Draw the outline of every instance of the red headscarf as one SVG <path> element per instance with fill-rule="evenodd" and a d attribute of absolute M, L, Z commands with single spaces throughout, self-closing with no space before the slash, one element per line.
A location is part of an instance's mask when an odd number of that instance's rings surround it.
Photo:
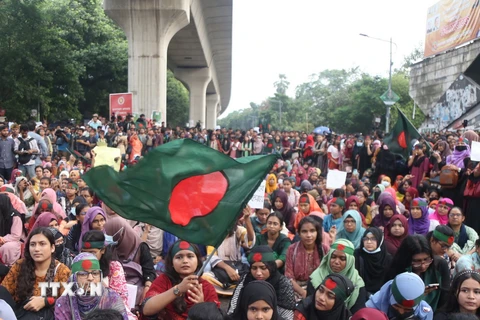
<path fill-rule="evenodd" d="M 308 134 L 306 143 L 304 147 L 305 150 L 303 154 L 303 157 L 306 158 L 313 156 L 313 152 L 312 149 L 314 146 L 314 140 L 312 135 L 309 135 Z"/>

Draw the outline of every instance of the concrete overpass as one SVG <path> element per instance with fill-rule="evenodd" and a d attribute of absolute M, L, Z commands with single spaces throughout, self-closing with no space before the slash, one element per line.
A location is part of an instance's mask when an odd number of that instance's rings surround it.
<path fill-rule="evenodd" d="M 133 104 L 134 112 L 143 113 L 149 118 L 153 111 L 161 111 L 162 121 L 168 121 L 166 106 L 167 68 L 171 69 L 177 78 L 185 84 L 190 93 L 190 106 L 189 119 L 195 123 L 200 120 L 204 128 L 215 128 L 218 115 L 225 111 L 229 103 L 231 90 L 232 26 L 232 0 L 104 0 L 105 13 L 114 20 L 124 31 L 129 42 L 128 88 L 133 94 Z"/>

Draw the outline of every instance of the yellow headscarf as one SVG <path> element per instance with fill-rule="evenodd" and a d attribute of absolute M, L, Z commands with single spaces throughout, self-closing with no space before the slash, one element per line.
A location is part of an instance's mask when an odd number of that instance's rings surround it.
<path fill-rule="evenodd" d="M 277 179 L 275 174 L 270 174 L 267 176 L 266 185 L 266 193 L 269 194 L 273 193 L 274 191 L 278 189 L 278 186 Z M 270 186 L 269 181 L 272 179 L 274 179 L 274 185 L 272 186 Z"/>

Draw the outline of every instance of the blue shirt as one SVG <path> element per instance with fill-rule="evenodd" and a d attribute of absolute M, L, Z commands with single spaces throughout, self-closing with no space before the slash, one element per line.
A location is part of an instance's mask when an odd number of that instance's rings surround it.
<path fill-rule="evenodd" d="M 329 214 L 324 217 L 323 226 L 325 232 L 329 232 L 332 226 L 335 225 L 337 230 L 338 231 L 344 219 L 342 215 L 342 217 L 334 220 L 332 214 Z"/>

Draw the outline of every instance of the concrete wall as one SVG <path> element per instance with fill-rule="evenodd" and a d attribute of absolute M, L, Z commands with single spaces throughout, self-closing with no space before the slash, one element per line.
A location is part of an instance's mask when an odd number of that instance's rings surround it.
<path fill-rule="evenodd" d="M 440 99 L 453 83 L 472 63 L 480 53 L 480 41 L 476 41 L 468 45 L 424 60 L 411 66 L 410 77 L 410 88 L 409 92 L 411 97 L 426 115 L 430 117 L 435 117 L 434 108 Z"/>

